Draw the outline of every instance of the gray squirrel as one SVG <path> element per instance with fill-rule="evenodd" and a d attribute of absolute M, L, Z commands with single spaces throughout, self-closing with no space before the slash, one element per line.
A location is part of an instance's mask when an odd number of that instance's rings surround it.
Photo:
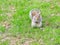
<path fill-rule="evenodd" d="M 42 18 L 40 10 L 36 9 L 32 9 L 29 13 L 29 16 L 31 20 L 31 26 L 34 27 L 41 27 L 42 25 Z"/>

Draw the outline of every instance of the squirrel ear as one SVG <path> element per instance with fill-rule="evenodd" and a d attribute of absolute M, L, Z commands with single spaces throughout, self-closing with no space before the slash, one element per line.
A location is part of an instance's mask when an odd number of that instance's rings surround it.
<path fill-rule="evenodd" d="M 42 12 L 38 11 L 37 13 L 40 14 Z"/>

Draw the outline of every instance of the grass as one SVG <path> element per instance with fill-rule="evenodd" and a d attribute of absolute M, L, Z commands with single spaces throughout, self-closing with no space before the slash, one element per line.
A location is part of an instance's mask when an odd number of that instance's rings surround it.
<path fill-rule="evenodd" d="M 16 44 L 16 45 L 20 45 L 23 44 L 28 45 L 24 43 L 27 41 L 28 43 L 29 41 L 28 42 L 26 38 L 28 38 L 28 40 L 33 39 L 30 41 L 34 40 L 36 41 L 30 42 L 30 45 L 60 45 L 60 0 L 50 0 L 52 1 L 46 0 L 48 1 L 42 0 L 44 1 L 40 0 L 1 0 L 0 2 L 0 45 L 6 45 L 10 44 L 10 40 L 9 39 L 4 41 L 1 41 L 3 38 L 10 37 L 8 38 L 13 37 L 17 37 L 15 38 L 20 37 L 19 41 L 17 43 Z M 29 17 L 29 12 L 31 9 L 35 9 L 33 8 L 37 8 L 41 10 L 41 14 L 43 18 L 43 30 L 42 30 L 38 28 L 31 28 L 31 21 Z M 3 36 L 4 34 L 8 36 L 5 37 Z M 19 42 L 21 43 L 17 44 Z"/>

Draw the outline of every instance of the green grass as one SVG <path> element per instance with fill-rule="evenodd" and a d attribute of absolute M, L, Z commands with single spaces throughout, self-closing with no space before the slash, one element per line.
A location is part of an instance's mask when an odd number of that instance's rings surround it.
<path fill-rule="evenodd" d="M 0 45 L 9 45 L 9 41 L 7 40 L 3 42 L 0 42 Z"/>
<path fill-rule="evenodd" d="M 60 13 L 60 2 L 59 4 L 60 0 L 51 0 L 50 2 L 46 2 L 41 0 L 1 0 L 0 3 L 0 32 L 4 34 L 4 33 L 8 33 L 6 34 L 10 33 L 12 37 L 13 36 L 21 35 L 21 38 L 30 38 L 37 40 L 39 40 L 41 37 L 43 40 L 44 45 L 60 45 L 60 15 L 59 17 Z M 43 18 L 43 30 L 42 30 L 38 28 L 31 28 L 31 21 L 29 17 L 29 12 L 31 9 L 35 9 L 33 8 L 37 8 L 41 10 L 41 14 Z M 4 24 L 3 25 L 4 21 L 8 21 L 6 22 L 10 24 L 10 28 L 6 29 L 7 28 L 3 26 Z M 7 45 L 10 43 L 6 41 L 1 43 L 0 44 L 1 45 Z M 36 41 L 37 42 L 32 42 L 31 45 L 40 45 L 40 43 Z M 7 15 L 6 13 L 11 13 L 9 14 Z M 24 43 L 24 39 L 23 40 Z M 11 14 L 11 17 L 10 15 Z"/>

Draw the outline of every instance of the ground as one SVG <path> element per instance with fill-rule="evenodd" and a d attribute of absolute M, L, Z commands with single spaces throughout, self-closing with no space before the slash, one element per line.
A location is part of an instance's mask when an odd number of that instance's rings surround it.
<path fill-rule="evenodd" d="M 0 45 L 60 45 L 60 0 L 42 0 L 44 1 L 40 0 L 1 0 L 0 3 Z M 29 12 L 32 8 L 33 10 L 35 8 L 39 8 L 37 9 L 41 10 L 41 14 L 43 18 L 43 23 L 42 21 L 43 25 L 42 28 L 32 28 L 31 25 L 31 21 L 29 17 Z"/>

